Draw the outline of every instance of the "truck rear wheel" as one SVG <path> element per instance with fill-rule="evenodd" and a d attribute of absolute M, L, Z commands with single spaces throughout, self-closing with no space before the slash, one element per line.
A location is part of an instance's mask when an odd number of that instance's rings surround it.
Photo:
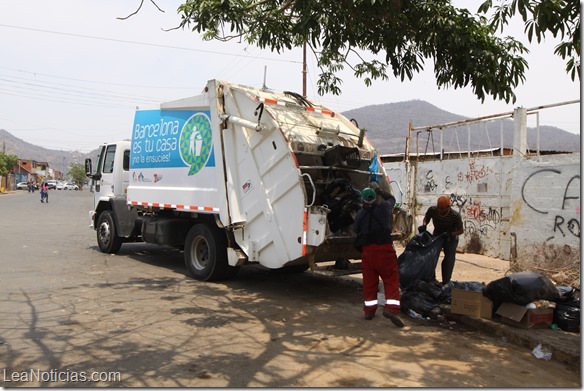
<path fill-rule="evenodd" d="M 111 211 L 107 210 L 101 213 L 98 220 L 96 232 L 97 232 L 97 240 L 100 250 L 105 253 L 111 253 L 109 254 L 117 253 L 123 243 L 123 239 L 117 236 L 117 235 L 113 218 Z"/>
<path fill-rule="evenodd" d="M 213 228 L 206 224 L 201 223 L 196 225 L 191 228 L 187 236 L 184 249 L 185 263 L 191 275 L 196 279 L 206 281 L 214 281 L 224 279 L 230 277 L 235 274 L 235 268 L 228 265 L 226 239 L 220 230 Z"/>

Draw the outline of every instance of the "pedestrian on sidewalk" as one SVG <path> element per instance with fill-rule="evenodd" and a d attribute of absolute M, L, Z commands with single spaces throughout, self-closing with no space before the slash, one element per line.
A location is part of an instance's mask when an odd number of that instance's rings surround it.
<path fill-rule="evenodd" d="M 383 311 L 383 316 L 389 319 L 396 327 L 404 327 L 404 322 L 400 317 L 399 278 L 396 252 L 393 246 L 391 237 L 392 219 L 392 212 L 396 202 L 395 197 L 388 191 L 380 189 L 378 183 L 372 182 L 369 187 L 365 188 L 362 192 L 363 205 L 355 217 L 354 227 L 357 234 L 355 245 L 362 253 L 363 294 L 365 319 L 370 320 L 374 318 L 378 305 L 378 293 L 379 277 L 383 282 L 384 291 L 386 300 Z"/>
<path fill-rule="evenodd" d="M 451 207 L 451 201 L 449 196 L 445 195 L 441 195 L 437 201 L 437 205 L 429 207 L 423 220 L 423 225 L 418 228 L 420 232 L 425 231 L 429 222 L 432 221 L 434 226 L 432 234 L 434 237 L 444 234 L 446 238 L 442 247 L 444 253 L 444 257 L 441 264 L 442 278 L 442 284 L 444 285 L 450 282 L 452 276 L 455 263 L 456 254 L 456 250 L 459 240 L 458 236 L 464 232 L 463 223 L 460 213 L 455 211 Z"/>

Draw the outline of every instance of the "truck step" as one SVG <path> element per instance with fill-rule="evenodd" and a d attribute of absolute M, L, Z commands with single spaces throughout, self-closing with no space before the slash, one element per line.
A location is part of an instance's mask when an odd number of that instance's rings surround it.
<path fill-rule="evenodd" d="M 317 265 L 315 269 L 310 271 L 316 274 L 324 275 L 329 276 L 340 276 L 345 275 L 358 274 L 362 273 L 361 266 L 361 261 L 354 261 L 352 260 L 350 265 L 348 269 L 346 270 L 341 269 L 337 269 L 334 267 L 334 263 Z"/>

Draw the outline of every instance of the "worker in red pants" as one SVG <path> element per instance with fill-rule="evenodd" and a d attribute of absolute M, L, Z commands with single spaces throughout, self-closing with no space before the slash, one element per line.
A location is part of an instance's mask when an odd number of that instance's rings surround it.
<path fill-rule="evenodd" d="M 400 310 L 399 291 L 399 279 L 397 257 L 391 240 L 392 213 L 396 200 L 390 192 L 380 189 L 376 182 L 372 182 L 369 187 L 362 190 L 363 207 L 356 215 L 354 225 L 357 236 L 355 246 L 361 249 L 362 255 L 363 293 L 365 319 L 370 320 L 374 318 L 378 305 L 377 294 L 378 290 L 379 278 L 383 281 L 386 302 L 384 306 L 383 316 L 387 318 L 397 327 L 403 327 L 404 323 L 399 314 Z"/>

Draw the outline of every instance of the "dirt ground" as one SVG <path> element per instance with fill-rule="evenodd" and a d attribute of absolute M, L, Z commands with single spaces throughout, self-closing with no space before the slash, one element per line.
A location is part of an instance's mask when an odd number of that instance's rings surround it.
<path fill-rule="evenodd" d="M 362 320 L 361 276 L 329 277 L 308 272 L 288 275 L 277 274 L 257 267 L 243 268 L 234 280 L 218 283 L 204 283 L 188 278 L 181 251 L 142 244 L 125 245 L 117 256 L 97 252 L 94 233 L 88 229 L 87 213 L 91 204 L 89 191 L 63 192 L 51 191 L 49 205 L 39 203 L 36 194 L 19 193 L 0 196 L 0 262 L 2 269 L 0 276 L 0 387 L 28 386 L 199 387 L 507 387 L 581 387 L 580 373 L 559 363 L 535 358 L 529 350 L 455 322 L 431 322 L 404 317 L 407 326 L 399 330 L 379 314 L 371 321 Z M 453 280 L 489 282 L 503 276 L 508 267 L 508 262 L 475 255 L 459 254 Z M 22 379 L 32 371 L 40 371 L 44 379 Z M 75 381 L 81 374 L 93 376 L 87 381 Z"/>

